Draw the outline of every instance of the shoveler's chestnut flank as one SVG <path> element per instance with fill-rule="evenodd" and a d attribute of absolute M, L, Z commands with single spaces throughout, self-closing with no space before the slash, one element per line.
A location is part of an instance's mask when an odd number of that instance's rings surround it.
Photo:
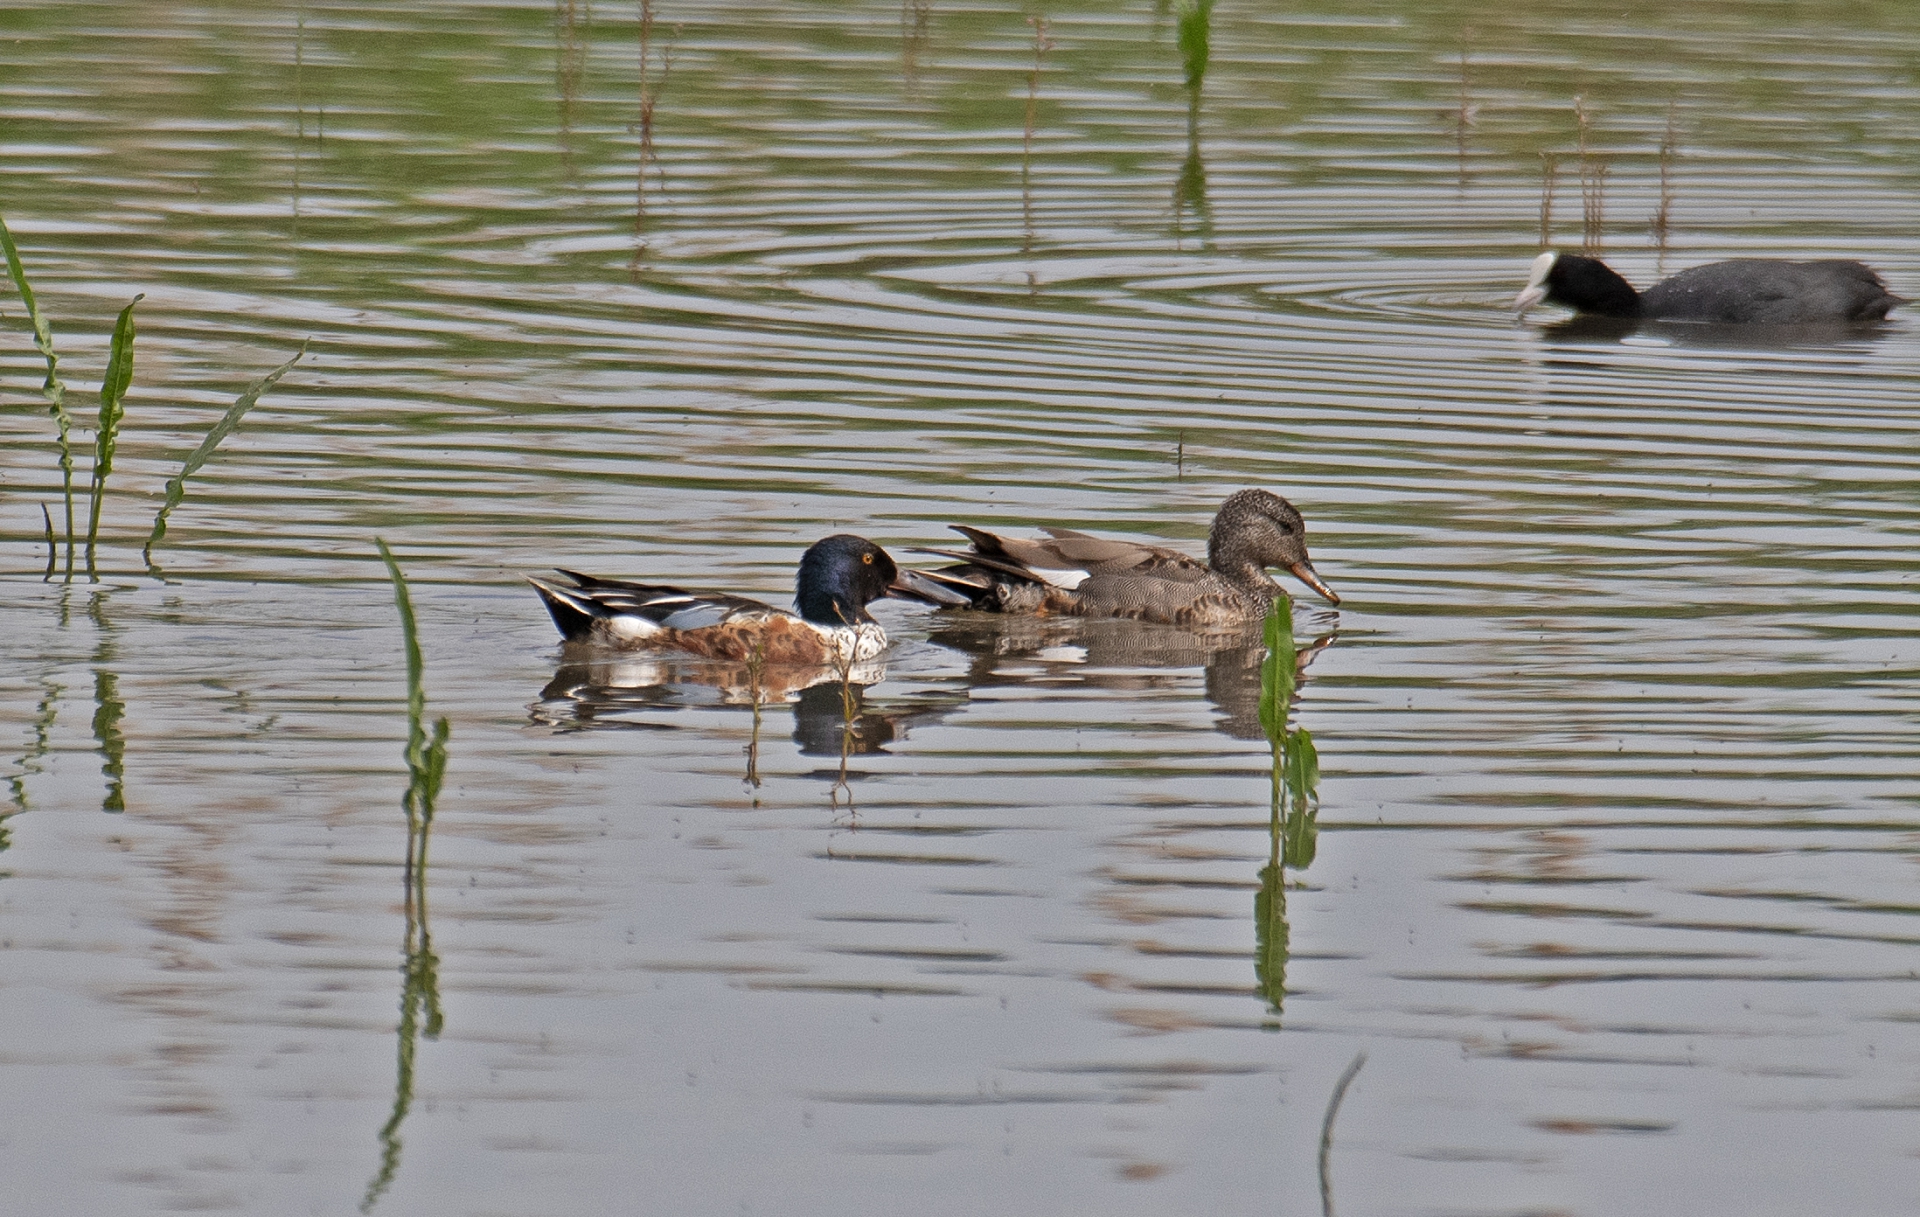
<path fill-rule="evenodd" d="M 902 573 L 884 549 L 858 536 L 840 534 L 818 541 L 803 554 L 796 577 L 796 614 L 752 599 L 607 579 L 560 570 L 575 586 L 565 587 L 537 578 L 529 578 L 566 640 L 622 650 L 669 650 L 736 661 L 802 665 L 865 661 L 878 655 L 889 645 L 885 631 L 866 609 L 872 601 L 892 594 L 946 605 L 964 603 L 964 598 L 909 571 Z"/>
<path fill-rule="evenodd" d="M 953 526 L 973 543 L 971 551 L 926 551 L 961 560 L 962 565 L 923 573 L 968 596 L 972 607 L 989 611 L 1129 619 L 1202 627 L 1236 626 L 1263 619 L 1283 590 L 1267 573 L 1267 567 L 1283 567 L 1334 605 L 1340 598 L 1316 575 L 1307 552 L 1303 517 L 1285 498 L 1260 489 L 1246 489 L 1231 495 L 1221 506 L 1210 528 L 1207 564 L 1173 550 L 1133 542 L 1106 540 L 1071 530 L 1048 528 L 1048 540 L 1008 538 L 963 525 Z"/>
<path fill-rule="evenodd" d="M 1584 313 L 1627 319 L 1746 325 L 1844 324 L 1880 321 L 1904 299 L 1892 294 L 1877 274 L 1861 262 L 1842 260 L 1793 261 L 1760 259 L 1735 259 L 1692 267 L 1639 292 L 1600 260 L 1548 250 L 1534 259 L 1527 284 L 1514 302 L 1520 314 L 1542 301 L 1563 305 Z"/>

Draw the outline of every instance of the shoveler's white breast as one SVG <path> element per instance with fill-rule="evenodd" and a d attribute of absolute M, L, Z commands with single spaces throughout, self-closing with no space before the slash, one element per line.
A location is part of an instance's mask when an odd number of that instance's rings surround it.
<path fill-rule="evenodd" d="M 873 621 L 849 626 L 822 626 L 808 622 L 809 627 L 819 632 L 838 661 L 859 663 L 875 658 L 887 648 L 889 641 L 883 627 Z"/>

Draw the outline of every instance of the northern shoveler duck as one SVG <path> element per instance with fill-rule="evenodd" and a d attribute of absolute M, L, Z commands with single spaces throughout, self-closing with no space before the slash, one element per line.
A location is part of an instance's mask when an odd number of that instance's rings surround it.
<path fill-rule="evenodd" d="M 1794 325 L 1877 322 L 1905 300 L 1891 293 L 1876 272 L 1860 262 L 1841 260 L 1794 261 L 1741 258 L 1697 266 L 1681 272 L 1641 292 L 1598 259 L 1548 251 L 1534 259 L 1527 284 L 1513 304 L 1519 314 L 1542 302 L 1560 304 L 1580 312 L 1625 319 L 1682 321 L 1721 324 Z"/>
<path fill-rule="evenodd" d="M 1234 627 L 1264 618 L 1283 589 L 1267 575 L 1267 567 L 1282 566 L 1334 605 L 1340 598 L 1320 579 L 1310 563 L 1301 514 L 1282 497 L 1263 490 L 1249 489 L 1234 493 L 1222 504 L 1210 528 L 1206 564 L 1177 551 L 1133 542 L 1102 539 L 1068 529 L 1045 529 L 1048 539 L 1008 538 L 964 525 L 953 526 L 973 543 L 970 551 L 927 550 L 963 564 L 923 574 L 968 597 L 971 607 L 998 612 L 1132 619 L 1195 627 Z"/>
<path fill-rule="evenodd" d="M 529 578 L 566 641 L 631 651 L 667 650 L 735 661 L 782 665 L 816 665 L 867 661 L 888 647 L 887 635 L 865 606 L 893 594 L 933 603 L 960 604 L 964 597 L 911 571 L 901 572 L 884 549 L 858 536 L 841 534 L 814 543 L 802 556 L 796 579 L 796 614 L 747 598 L 607 579 L 560 570 L 575 586 L 565 587 L 537 578 Z"/>

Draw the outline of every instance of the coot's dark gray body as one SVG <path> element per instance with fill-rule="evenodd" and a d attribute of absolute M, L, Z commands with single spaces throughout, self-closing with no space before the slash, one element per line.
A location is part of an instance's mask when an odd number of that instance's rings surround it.
<path fill-rule="evenodd" d="M 1640 293 L 1640 316 L 1660 319 L 1739 324 L 1796 324 L 1839 321 L 1871 321 L 1883 319 L 1901 299 L 1891 294 L 1875 272 L 1856 260 L 1795 261 L 1735 259 L 1687 269 Z"/>
<path fill-rule="evenodd" d="M 1690 268 L 1638 293 L 1600 260 L 1548 251 L 1536 259 L 1528 284 L 1515 302 L 1520 311 L 1544 300 L 1589 313 L 1625 318 L 1728 324 L 1794 325 L 1878 321 L 1903 300 L 1889 292 L 1875 271 L 1854 260 L 1795 261 L 1736 259 Z"/>

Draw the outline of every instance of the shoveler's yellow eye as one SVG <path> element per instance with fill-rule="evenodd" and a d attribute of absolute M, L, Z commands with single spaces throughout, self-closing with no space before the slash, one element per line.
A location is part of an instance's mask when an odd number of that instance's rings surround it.
<path fill-rule="evenodd" d="M 871 553 L 863 553 L 862 558 L 863 564 L 870 565 L 873 563 L 873 557 Z"/>

